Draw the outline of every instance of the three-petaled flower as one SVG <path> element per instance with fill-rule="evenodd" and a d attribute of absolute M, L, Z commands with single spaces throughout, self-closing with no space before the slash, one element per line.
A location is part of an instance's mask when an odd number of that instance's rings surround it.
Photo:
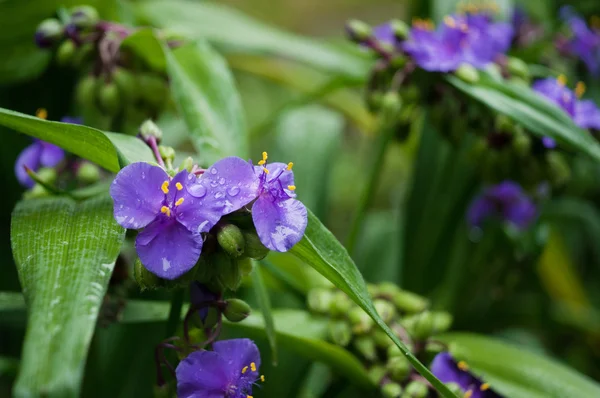
<path fill-rule="evenodd" d="M 176 369 L 177 387 L 178 398 L 244 398 L 251 397 L 253 385 L 259 380 L 264 381 L 264 377 L 259 375 L 258 370 L 261 364 L 259 351 L 256 345 L 250 339 L 235 339 L 215 342 L 212 351 L 197 351 L 193 352 L 180 362 Z"/>
<path fill-rule="evenodd" d="M 564 6 L 560 11 L 560 15 L 570 28 L 572 35 L 565 44 L 564 50 L 582 60 L 590 72 L 594 75 L 600 74 L 600 31 L 596 28 L 590 28 L 582 17 L 576 14 L 572 8 L 568 6 Z"/>
<path fill-rule="evenodd" d="M 499 397 L 499 395 L 490 389 L 490 385 L 482 381 L 469 372 L 468 365 L 463 361 L 456 362 L 449 352 L 443 352 L 435 356 L 431 364 L 431 371 L 439 380 L 445 383 L 454 383 L 458 385 L 464 393 L 464 398 L 486 398 Z"/>

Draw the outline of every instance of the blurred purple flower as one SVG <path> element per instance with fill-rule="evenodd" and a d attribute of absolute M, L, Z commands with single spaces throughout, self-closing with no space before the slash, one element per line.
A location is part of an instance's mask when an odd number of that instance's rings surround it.
<path fill-rule="evenodd" d="M 463 54 L 462 45 L 465 41 L 466 35 L 463 30 L 443 25 L 436 30 L 432 30 L 428 26 L 418 25 L 411 29 L 409 37 L 403 44 L 404 51 L 409 54 L 418 66 L 425 70 L 430 71 L 447 72 L 455 70 L 463 61 Z"/>
<path fill-rule="evenodd" d="M 544 36 L 544 30 L 542 26 L 531 21 L 525 10 L 518 5 L 514 7 L 511 19 L 511 24 L 514 34 L 514 40 L 517 46 L 526 47 L 540 39 Z"/>
<path fill-rule="evenodd" d="M 560 18 L 567 23 L 571 31 L 572 35 L 561 47 L 569 53 L 579 58 L 583 61 L 590 72 L 594 75 L 600 74 L 600 32 L 595 29 L 590 29 L 583 18 L 578 15 L 570 6 L 563 6 L 560 11 Z"/>
<path fill-rule="evenodd" d="M 136 249 L 142 263 L 149 271 L 162 278 L 175 279 L 191 269 L 199 258 L 203 242 L 202 233 L 207 232 L 219 221 L 220 217 L 244 206 L 255 198 L 258 185 L 258 181 L 250 164 L 239 158 L 229 157 L 219 161 L 212 166 L 199 178 L 185 170 L 178 173 L 175 177 L 171 177 L 160 167 L 141 162 L 130 164 L 118 173 L 110 188 L 110 193 L 114 202 L 114 217 L 121 226 L 130 229 L 143 229 L 136 238 Z"/>
<path fill-rule="evenodd" d="M 178 364 L 176 369 L 177 387 L 177 398 L 246 398 L 252 394 L 253 385 L 259 380 L 264 380 L 263 376 L 259 376 L 258 370 L 261 363 L 259 351 L 256 345 L 250 339 L 231 339 L 217 342 L 213 344 L 213 351 L 195 351 Z"/>
<path fill-rule="evenodd" d="M 464 361 L 456 362 L 448 352 L 443 352 L 435 356 L 430 366 L 433 374 L 441 381 L 445 383 L 457 383 L 465 394 L 464 397 L 475 398 L 493 398 L 500 396 L 490 389 L 490 385 L 483 382 L 468 371 L 468 366 Z"/>
<path fill-rule="evenodd" d="M 480 195 L 474 199 L 469 208 L 467 216 L 468 223 L 473 226 L 481 226 L 488 218 L 496 218 L 509 223 L 522 230 L 527 228 L 534 220 L 537 214 L 536 206 L 518 184 L 511 181 L 504 181 L 502 183 L 489 187 Z"/>
<path fill-rule="evenodd" d="M 204 285 L 197 281 L 195 281 L 190 284 L 190 301 L 192 306 L 200 306 L 206 303 L 214 301 L 218 299 L 219 295 L 213 292 Z M 208 316 L 209 306 L 204 306 L 198 310 L 198 314 L 203 322 L 205 321 L 207 316 Z"/>
<path fill-rule="evenodd" d="M 18 157 L 15 164 L 15 173 L 18 180 L 22 185 L 30 189 L 35 183 L 27 173 L 25 167 L 27 167 L 33 171 L 37 171 L 43 167 L 54 167 L 60 163 L 65 157 L 65 153 L 60 147 L 40 140 L 35 139 L 34 142 L 23 150 Z"/>
<path fill-rule="evenodd" d="M 391 23 L 385 23 L 377 26 L 373 28 L 372 33 L 375 40 L 392 47 L 396 47 L 398 44 L 398 39 L 397 39 L 393 28 Z"/>

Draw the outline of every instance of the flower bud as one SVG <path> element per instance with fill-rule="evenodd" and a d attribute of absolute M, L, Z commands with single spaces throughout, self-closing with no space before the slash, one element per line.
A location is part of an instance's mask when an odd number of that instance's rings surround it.
<path fill-rule="evenodd" d="M 393 344 L 388 347 L 386 354 L 388 359 L 391 358 L 398 356 L 403 356 L 404 358 L 404 355 L 399 347 L 394 344 Z M 410 352 L 413 352 L 414 346 L 410 343 L 405 342 L 405 345 Z"/>
<path fill-rule="evenodd" d="M 245 243 L 244 237 L 240 229 L 236 225 L 230 224 L 218 224 L 217 240 L 222 249 L 226 252 L 232 257 L 235 258 L 239 257 L 244 253 Z"/>
<path fill-rule="evenodd" d="M 441 311 L 432 311 L 433 333 L 436 334 L 446 332 L 450 327 L 452 323 L 453 319 L 452 315 L 450 313 Z"/>
<path fill-rule="evenodd" d="M 411 365 L 405 356 L 395 356 L 388 359 L 386 366 L 386 368 L 391 379 L 397 382 L 402 382 L 410 373 L 411 369 Z"/>
<path fill-rule="evenodd" d="M 121 105 L 120 96 L 117 85 L 114 82 L 110 82 L 100 86 L 98 96 L 98 102 L 101 109 L 105 114 L 112 116 L 116 115 L 119 111 Z"/>
<path fill-rule="evenodd" d="M 390 346 L 395 344 L 391 340 L 387 335 L 387 334 L 380 329 L 378 328 L 374 328 L 376 329 L 372 330 L 371 335 L 377 347 L 380 348 L 387 350 Z"/>
<path fill-rule="evenodd" d="M 373 303 L 376 310 L 385 323 L 389 323 L 396 315 L 396 310 L 393 304 L 388 301 L 381 299 L 376 299 Z"/>
<path fill-rule="evenodd" d="M 348 314 L 348 318 L 352 326 L 352 331 L 356 334 L 365 334 L 369 332 L 373 326 L 374 322 L 370 316 L 360 307 L 353 307 Z"/>
<path fill-rule="evenodd" d="M 402 392 L 402 388 L 399 384 L 391 382 L 384 384 L 381 389 L 381 392 L 384 398 L 398 398 L 401 396 Z"/>
<path fill-rule="evenodd" d="M 394 33 L 395 37 L 401 40 L 407 39 L 410 31 L 410 28 L 404 21 L 396 19 L 393 20 L 389 22 L 389 23 Z"/>
<path fill-rule="evenodd" d="M 330 304 L 329 310 L 331 317 L 343 317 L 347 316 L 348 312 L 354 305 L 352 301 L 348 298 L 346 294 L 340 291 L 336 291 Z"/>
<path fill-rule="evenodd" d="M 172 162 L 175 158 L 176 153 L 175 152 L 174 148 L 167 146 L 159 145 L 158 148 L 159 153 L 163 159 L 167 162 Z"/>
<path fill-rule="evenodd" d="M 401 323 L 412 337 L 419 339 L 424 339 L 428 337 L 432 334 L 434 326 L 433 321 L 433 317 L 430 311 L 424 311 L 424 312 L 406 317 L 401 320 Z"/>
<path fill-rule="evenodd" d="M 76 99 L 78 103 L 84 107 L 88 108 L 92 108 L 95 106 L 96 88 L 98 84 L 98 80 L 93 75 L 89 75 L 81 79 L 77 85 L 76 90 Z"/>
<path fill-rule="evenodd" d="M 100 180 L 101 174 L 100 176 L 100 171 L 99 167 L 94 164 L 90 162 L 84 161 L 79 166 L 77 170 L 76 175 L 77 180 L 83 183 L 88 184 L 94 183 Z"/>
<path fill-rule="evenodd" d="M 236 261 L 223 252 L 216 252 L 211 257 L 211 261 L 215 267 L 214 271 L 218 281 L 222 287 L 233 291 L 237 290 L 241 282 L 241 275 Z"/>
<path fill-rule="evenodd" d="M 64 32 L 62 24 L 56 19 L 52 18 L 53 19 L 47 19 L 41 22 L 38 26 L 36 30 L 34 38 L 36 45 L 40 48 L 49 48 L 63 38 Z"/>
<path fill-rule="evenodd" d="M 73 60 L 74 55 L 76 51 L 76 47 L 75 43 L 71 40 L 65 40 L 59 45 L 56 55 L 56 62 L 61 66 L 66 66 L 70 64 Z"/>
<path fill-rule="evenodd" d="M 398 119 L 400 110 L 402 109 L 402 100 L 400 96 L 397 92 L 393 91 L 389 91 L 383 95 L 381 103 L 381 111 L 388 120 L 394 120 Z"/>
<path fill-rule="evenodd" d="M 360 336 L 355 338 L 353 342 L 353 346 L 363 357 L 369 361 L 375 361 L 377 357 L 377 353 L 375 344 L 372 338 L 368 336 Z"/>
<path fill-rule="evenodd" d="M 161 287 L 162 283 L 161 279 L 146 269 L 138 258 L 135 262 L 134 267 L 134 278 L 136 282 L 142 291 L 147 290 L 153 290 Z"/>
<path fill-rule="evenodd" d="M 508 57 L 507 67 L 509 72 L 513 75 L 527 80 L 530 76 L 530 72 L 528 66 L 524 61 L 519 58 L 513 57 Z"/>
<path fill-rule="evenodd" d="M 158 143 L 162 138 L 162 131 L 152 120 L 148 119 L 148 120 L 144 121 L 140 127 L 139 133 L 146 142 L 150 137 L 155 137 Z"/>
<path fill-rule="evenodd" d="M 368 371 L 368 375 L 369 379 L 373 382 L 373 384 L 379 385 L 385 377 L 386 371 L 385 367 L 380 365 L 376 365 L 371 367 Z"/>
<path fill-rule="evenodd" d="M 392 301 L 399 310 L 409 313 L 413 313 L 420 312 L 426 309 L 429 304 L 428 300 L 414 293 L 402 290 L 398 290 L 392 297 Z"/>
<path fill-rule="evenodd" d="M 471 84 L 477 83 L 479 80 L 479 73 L 477 69 L 471 65 L 462 63 L 459 67 L 455 72 L 455 75 L 464 81 Z"/>
<path fill-rule="evenodd" d="M 99 18 L 98 11 L 93 7 L 84 5 L 76 7 L 71 10 L 71 23 L 75 26 L 79 28 L 87 28 L 91 27 L 98 22 Z"/>
<path fill-rule="evenodd" d="M 371 37 L 372 33 L 371 27 L 367 24 L 359 20 L 350 20 L 345 24 L 346 31 L 350 39 L 351 40 L 357 43 L 362 43 L 366 41 Z"/>
<path fill-rule="evenodd" d="M 250 315 L 251 311 L 251 307 L 244 301 L 236 298 L 226 300 L 226 306 L 223 312 L 224 316 L 231 322 L 239 322 L 244 320 Z"/>
<path fill-rule="evenodd" d="M 264 246 L 255 231 L 246 231 L 245 229 L 242 233 L 245 244 L 243 253 L 248 257 L 256 260 L 260 260 L 266 257 L 270 250 Z"/>
<path fill-rule="evenodd" d="M 55 168 L 42 168 L 36 171 L 36 173 L 38 178 L 45 183 L 49 184 L 53 184 L 56 180 L 58 175 Z"/>
<path fill-rule="evenodd" d="M 334 295 L 333 291 L 328 289 L 320 288 L 316 288 L 309 291 L 307 297 L 307 303 L 310 310 L 322 314 L 326 314 L 330 308 Z"/>
<path fill-rule="evenodd" d="M 188 156 L 188 157 L 183 160 L 179 167 L 179 170 L 186 170 L 189 172 L 191 172 L 194 165 L 194 161 L 193 158 Z"/>
<path fill-rule="evenodd" d="M 84 68 L 86 67 L 85 63 L 91 60 L 95 54 L 94 52 L 95 48 L 92 43 L 85 43 L 77 47 L 72 60 L 70 64 L 76 68 Z"/>
<path fill-rule="evenodd" d="M 403 395 L 402 393 L 402 398 L 425 398 L 428 394 L 428 389 L 427 385 L 422 382 L 414 380 L 410 382 L 405 388 Z"/>
<path fill-rule="evenodd" d="M 115 83 L 123 97 L 123 101 L 131 103 L 137 96 L 137 81 L 131 72 L 121 67 L 117 67 L 112 74 L 112 78 Z"/>
<path fill-rule="evenodd" d="M 350 342 L 352 338 L 352 332 L 350 327 L 348 323 L 340 320 L 336 320 L 329 322 L 328 327 L 330 336 L 332 341 L 336 344 L 342 346 L 347 346 Z"/>

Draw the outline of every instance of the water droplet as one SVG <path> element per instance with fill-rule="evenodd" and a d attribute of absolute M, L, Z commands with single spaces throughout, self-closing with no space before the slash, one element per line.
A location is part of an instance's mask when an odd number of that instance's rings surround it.
<path fill-rule="evenodd" d="M 222 192 L 218 192 L 214 195 L 215 199 L 219 199 L 223 197 L 223 193 Z"/>
<path fill-rule="evenodd" d="M 202 185 L 198 183 L 194 183 L 196 184 L 191 184 L 187 185 L 187 192 L 191 195 L 195 197 L 200 198 L 204 197 L 206 194 L 206 188 Z"/>
<path fill-rule="evenodd" d="M 224 185 L 225 183 L 225 178 L 220 178 L 218 182 L 219 182 L 220 185 Z"/>
<path fill-rule="evenodd" d="M 210 173 L 214 175 L 217 174 L 217 169 L 213 167 L 212 169 L 211 167 Z"/>
<path fill-rule="evenodd" d="M 145 172 L 142 172 L 141 176 L 143 180 L 144 178 L 145 180 Z"/>
<path fill-rule="evenodd" d="M 188 177 L 188 180 L 192 181 L 194 178 L 195 177 L 193 173 L 189 173 L 187 179 Z"/>
<path fill-rule="evenodd" d="M 234 196 L 238 195 L 239 191 L 240 193 L 240 188 L 236 187 L 231 187 L 227 189 L 227 194 L 233 197 Z"/>
<path fill-rule="evenodd" d="M 218 182 L 216 181 L 211 181 L 210 185 L 214 188 L 218 186 Z"/>

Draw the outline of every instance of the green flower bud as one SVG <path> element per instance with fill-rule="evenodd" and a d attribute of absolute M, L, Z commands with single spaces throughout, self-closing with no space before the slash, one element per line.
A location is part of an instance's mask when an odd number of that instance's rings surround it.
<path fill-rule="evenodd" d="M 237 290 L 241 282 L 242 277 L 238 267 L 237 262 L 225 253 L 223 252 L 216 252 L 211 257 L 211 261 L 215 269 L 214 271 L 218 281 L 222 287 L 233 291 Z"/>
<path fill-rule="evenodd" d="M 452 382 L 445 384 L 448 389 L 454 394 L 457 396 L 464 396 L 464 392 L 459 384 Z"/>
<path fill-rule="evenodd" d="M 428 337 L 432 334 L 434 326 L 432 313 L 428 311 L 424 311 L 424 312 L 406 317 L 401 320 L 401 323 L 412 337 L 419 339 L 424 339 Z"/>
<path fill-rule="evenodd" d="M 405 356 L 394 356 L 389 359 L 386 365 L 386 368 L 391 379 L 397 382 L 402 382 L 409 375 L 412 368 L 410 363 Z"/>
<path fill-rule="evenodd" d="M 375 361 L 377 357 L 377 353 L 375 344 L 372 338 L 368 336 L 360 336 L 355 338 L 353 342 L 353 346 L 363 357 L 369 361 Z"/>
<path fill-rule="evenodd" d="M 345 317 L 354 305 L 352 301 L 351 301 L 346 294 L 340 291 L 336 291 L 330 304 L 329 311 L 332 317 Z"/>
<path fill-rule="evenodd" d="M 499 131 L 507 133 L 511 133 L 514 132 L 515 128 L 515 124 L 512 119 L 505 115 L 497 115 L 495 119 L 495 128 Z"/>
<path fill-rule="evenodd" d="M 397 398 L 401 396 L 402 392 L 403 391 L 401 386 L 400 385 L 396 383 L 390 382 L 382 386 L 381 391 L 382 395 L 386 398 Z"/>
<path fill-rule="evenodd" d="M 152 107 L 158 110 L 162 109 L 169 95 L 168 88 L 166 81 L 158 75 L 150 73 L 146 73 L 138 76 L 138 82 L 137 86 L 140 91 L 139 96 L 148 104 Z"/>
<path fill-rule="evenodd" d="M 328 312 L 334 298 L 334 294 L 332 290 L 321 288 L 314 288 L 309 291 L 307 297 L 307 303 L 310 310 L 321 314 L 325 314 Z"/>
<path fill-rule="evenodd" d="M 411 381 L 405 388 L 403 395 L 402 393 L 402 398 L 425 398 L 428 394 L 428 389 L 427 385 L 422 382 L 418 381 Z"/>
<path fill-rule="evenodd" d="M 148 140 L 151 137 L 155 137 L 158 143 L 162 140 L 162 131 L 152 120 L 148 119 L 149 120 L 144 121 L 140 127 L 139 133 L 144 140 Z"/>
<path fill-rule="evenodd" d="M 445 332 L 449 329 L 453 322 L 453 318 L 451 314 L 447 312 L 437 311 L 432 312 L 433 333 L 436 334 Z"/>
<path fill-rule="evenodd" d="M 163 159 L 167 162 L 172 162 L 174 159 L 176 154 L 174 148 L 167 146 L 159 145 L 158 147 L 159 153 Z"/>
<path fill-rule="evenodd" d="M 56 169 L 52 168 L 42 168 L 36 171 L 36 173 L 40 180 L 48 184 L 51 184 L 55 182 L 57 178 L 57 174 Z"/>
<path fill-rule="evenodd" d="M 153 290 L 162 287 L 162 280 L 158 277 L 146 269 L 138 258 L 135 262 L 134 267 L 134 278 L 136 282 L 142 291 L 147 290 Z"/>
<path fill-rule="evenodd" d="M 77 47 L 71 62 L 72 65 L 77 68 L 81 68 L 85 67 L 85 63 L 92 60 L 93 56 L 95 56 L 95 46 L 91 43 L 85 43 Z"/>
<path fill-rule="evenodd" d="M 236 259 L 239 272 L 240 272 L 241 277 L 245 277 L 249 275 L 250 275 L 254 268 L 254 267 L 253 263 L 250 258 L 246 257 L 242 258 L 238 258 Z"/>
<path fill-rule="evenodd" d="M 244 301 L 239 299 L 234 298 L 226 300 L 226 306 L 223 312 L 223 314 L 229 321 L 234 322 L 239 322 L 244 320 L 249 316 L 251 311 L 251 307 Z"/>
<path fill-rule="evenodd" d="M 59 45 L 56 55 L 56 59 L 57 63 L 61 66 L 66 66 L 72 62 L 74 55 L 76 51 L 76 46 L 74 42 L 70 40 L 65 40 Z"/>
<path fill-rule="evenodd" d="M 98 80 L 92 75 L 88 75 L 79 81 L 76 88 L 76 99 L 78 103 L 87 108 L 91 108 L 95 107 L 96 89 L 98 84 Z"/>
<path fill-rule="evenodd" d="M 112 74 L 112 78 L 119 90 L 123 97 L 123 101 L 131 103 L 136 98 L 137 94 L 137 81 L 135 77 L 131 72 L 126 69 L 121 67 L 117 67 Z"/>
<path fill-rule="evenodd" d="M 420 312 L 426 309 L 429 305 L 428 300 L 414 293 L 402 290 L 398 290 L 391 298 L 396 307 L 401 311 L 409 313 L 413 313 Z"/>
<path fill-rule="evenodd" d="M 395 284 L 391 282 L 385 282 L 375 285 L 375 289 L 373 291 L 373 297 L 382 297 L 388 299 L 392 299 L 394 295 L 400 292 L 400 288 Z"/>
<path fill-rule="evenodd" d="M 374 384 L 379 385 L 385 377 L 386 371 L 385 367 L 384 367 L 380 365 L 376 365 L 371 367 L 368 371 L 368 376 L 369 378 Z"/>
<path fill-rule="evenodd" d="M 116 115 L 119 111 L 121 105 L 120 96 L 117 85 L 113 82 L 110 82 L 100 86 L 98 96 L 98 102 L 102 111 L 106 114 L 112 116 Z"/>
<path fill-rule="evenodd" d="M 242 233 L 245 244 L 243 253 L 248 257 L 256 260 L 260 260 L 266 257 L 270 250 L 264 246 L 255 231 L 248 231 L 244 230 Z"/>
<path fill-rule="evenodd" d="M 339 320 L 336 320 L 329 322 L 328 327 L 330 336 L 332 341 L 336 344 L 342 346 L 347 346 L 350 342 L 352 338 L 352 334 L 351 329 L 347 322 Z"/>
<path fill-rule="evenodd" d="M 513 138 L 512 145 L 517 155 L 521 157 L 525 157 L 529 155 L 531 150 L 531 139 L 529 135 L 520 129 L 518 129 L 515 134 Z"/>
<path fill-rule="evenodd" d="M 71 11 L 71 23 L 80 28 L 87 28 L 91 27 L 98 22 L 99 18 L 97 10 L 90 6 L 84 5 L 82 6 L 74 7 Z"/>
<path fill-rule="evenodd" d="M 353 333 L 358 334 L 366 334 L 373 328 L 374 322 L 370 316 L 359 307 L 353 307 L 348 313 L 348 318 L 352 326 Z"/>
<path fill-rule="evenodd" d="M 397 92 L 393 91 L 389 91 L 383 95 L 381 105 L 381 110 L 385 113 L 387 117 L 393 118 L 398 115 L 402 107 L 402 100 L 400 96 Z"/>
<path fill-rule="evenodd" d="M 36 29 L 35 36 L 35 41 L 38 47 L 43 48 L 49 48 L 60 40 L 64 37 L 64 33 L 63 26 L 57 19 L 51 18 L 53 19 L 47 19 L 41 22 Z"/>
<path fill-rule="evenodd" d="M 371 27 L 367 24 L 359 20 L 349 20 L 346 24 L 346 31 L 350 39 L 351 40 L 358 43 L 362 43 L 366 41 L 371 37 L 372 33 Z"/>
<path fill-rule="evenodd" d="M 387 359 L 392 358 L 397 356 L 401 356 L 404 357 L 404 355 L 399 347 L 394 344 L 388 347 L 387 352 Z M 413 352 L 413 348 L 412 344 L 405 343 L 405 345 L 410 352 Z"/>
<path fill-rule="evenodd" d="M 455 75 L 464 81 L 471 84 L 476 84 L 479 80 L 479 74 L 478 70 L 471 65 L 467 64 L 461 64 L 457 70 L 455 71 Z"/>
<path fill-rule="evenodd" d="M 30 199 L 46 197 L 50 195 L 50 192 L 47 191 L 45 187 L 40 184 L 36 183 L 32 188 L 25 192 L 24 191 L 23 197 L 26 199 Z"/>
<path fill-rule="evenodd" d="M 381 299 L 376 299 L 373 303 L 375 308 L 377 312 L 381 317 L 385 323 L 389 323 L 396 315 L 396 310 L 393 304 L 388 301 Z"/>
<path fill-rule="evenodd" d="M 400 39 L 401 40 L 408 38 L 409 32 L 410 32 L 410 28 L 404 21 L 396 19 L 394 19 L 389 22 L 396 38 Z"/>
<path fill-rule="evenodd" d="M 551 151 L 546 153 L 546 161 L 548 164 L 548 176 L 552 184 L 556 186 L 561 186 L 567 183 L 571 176 L 571 171 L 568 163 L 562 154 L 556 151 Z"/>
<path fill-rule="evenodd" d="M 90 162 L 85 161 L 77 168 L 76 178 L 81 182 L 86 184 L 90 184 L 99 181 L 101 176 L 99 167 L 94 164 Z"/>
<path fill-rule="evenodd" d="M 508 57 L 508 61 L 507 64 L 508 70 L 511 74 L 524 79 L 529 79 L 530 75 L 529 67 L 524 61 L 519 58 L 513 57 Z"/>
<path fill-rule="evenodd" d="M 235 258 L 240 257 L 244 253 L 245 243 L 244 237 L 241 230 L 235 225 L 231 224 L 218 224 L 217 240 L 219 244 L 230 256 Z"/>
<path fill-rule="evenodd" d="M 371 334 L 375 343 L 377 347 L 388 350 L 387 349 L 392 345 L 394 345 L 393 341 L 387 336 L 387 334 L 378 328 L 374 328 L 376 329 L 372 330 Z"/>
<path fill-rule="evenodd" d="M 183 160 L 179 167 L 179 170 L 186 170 L 189 172 L 191 172 L 194 165 L 194 161 L 193 158 L 188 156 L 188 157 Z"/>

